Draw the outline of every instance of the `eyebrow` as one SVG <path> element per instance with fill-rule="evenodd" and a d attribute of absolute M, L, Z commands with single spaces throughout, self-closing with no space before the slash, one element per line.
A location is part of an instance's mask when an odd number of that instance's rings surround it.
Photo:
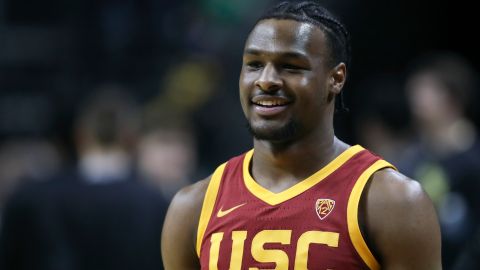
<path fill-rule="evenodd" d="M 281 52 L 277 52 L 282 55 L 281 56 L 289 58 L 306 59 L 307 59 L 307 56 L 305 54 L 293 51 L 289 51 Z M 245 49 L 244 54 L 246 54 L 257 55 L 268 54 L 268 52 L 266 53 L 262 51 L 255 49 Z"/>

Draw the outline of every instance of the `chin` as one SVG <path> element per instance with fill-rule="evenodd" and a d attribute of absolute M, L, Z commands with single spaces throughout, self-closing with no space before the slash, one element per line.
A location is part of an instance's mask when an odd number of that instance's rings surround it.
<path fill-rule="evenodd" d="M 279 127 L 275 127 L 267 125 L 256 125 L 251 123 L 247 123 L 247 126 L 251 134 L 258 140 L 264 140 L 274 142 L 287 142 L 292 140 L 297 136 L 299 128 L 297 123 L 294 121 L 290 121 L 284 125 Z"/>

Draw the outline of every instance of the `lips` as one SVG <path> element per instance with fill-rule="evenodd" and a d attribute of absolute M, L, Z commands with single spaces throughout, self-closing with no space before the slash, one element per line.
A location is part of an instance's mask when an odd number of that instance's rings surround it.
<path fill-rule="evenodd" d="M 258 114 L 262 116 L 273 116 L 282 112 L 287 109 L 288 105 L 292 103 L 288 98 L 281 96 L 274 96 L 260 95 L 252 98 L 251 101 L 254 106 L 254 111 Z"/>

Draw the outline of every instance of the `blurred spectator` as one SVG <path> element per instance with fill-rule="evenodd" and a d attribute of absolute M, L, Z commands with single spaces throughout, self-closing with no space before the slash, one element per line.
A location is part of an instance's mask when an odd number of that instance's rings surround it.
<path fill-rule="evenodd" d="M 10 194 L 16 186 L 28 180 L 37 181 L 45 180 L 53 176 L 60 169 L 61 163 L 61 159 L 58 152 L 53 144 L 46 140 L 42 139 L 26 139 L 17 138 L 4 142 L 0 147 L 0 218 L 5 203 Z M 1 227 L 1 218 L 0 225 Z"/>
<path fill-rule="evenodd" d="M 361 144 L 367 147 L 395 165 L 409 142 L 410 132 L 409 128 L 410 121 L 410 117 L 405 95 L 403 89 L 403 84 L 400 77 L 392 74 L 377 74 L 359 84 L 359 89 L 354 92 L 359 94 L 352 101 L 359 104 L 353 104 L 359 110 L 355 110 L 357 119 L 355 129 L 356 133 Z"/>
<path fill-rule="evenodd" d="M 409 104 L 414 121 L 417 134 L 415 142 L 409 147 L 403 160 L 397 166 L 408 175 L 421 181 L 423 186 L 434 202 L 437 208 L 442 229 L 442 240 L 444 265 L 445 269 L 450 269 L 453 262 L 464 248 L 478 246 L 477 244 L 467 242 L 478 241 L 478 237 L 471 237 L 479 231 L 480 183 L 480 147 L 476 129 L 468 115 L 477 90 L 477 74 L 463 58 L 453 53 L 438 53 L 425 56 L 413 64 L 406 85 Z M 461 269 L 478 269 L 479 266 L 463 268 Z"/>
<path fill-rule="evenodd" d="M 148 109 L 144 117 L 144 123 L 142 135 L 139 140 L 137 156 L 139 173 L 146 181 L 160 190 L 167 201 L 170 201 L 177 191 L 182 187 L 191 184 L 192 179 L 197 179 L 195 173 L 197 173 L 197 154 L 196 141 L 192 125 L 186 116 L 184 111 L 180 112 L 176 111 L 177 106 L 165 104 L 152 111 Z"/>
<path fill-rule="evenodd" d="M 220 162 L 226 159 L 228 154 L 232 155 L 251 145 L 247 129 L 244 128 L 245 122 L 241 108 L 238 104 L 237 89 L 228 84 L 228 77 L 239 72 L 230 73 L 226 72 L 231 66 L 218 56 L 206 54 L 194 54 L 185 56 L 180 59 L 165 72 L 160 81 L 158 95 L 150 100 L 146 107 L 145 113 L 150 123 L 148 128 L 152 130 L 165 128 L 170 129 L 183 129 L 183 134 L 188 129 L 195 134 L 196 147 L 195 151 L 200 154 L 196 170 L 205 174 L 189 179 L 202 179 Z M 233 127 L 225 128 L 225 122 L 231 123 Z M 177 127 L 172 126 L 172 119 L 178 123 L 174 123 Z M 180 123 L 184 126 L 180 128 Z"/>
<path fill-rule="evenodd" d="M 76 147 L 79 154 L 79 172 L 85 181 L 93 183 L 107 183 L 113 181 L 126 180 L 132 173 L 133 169 L 133 162 L 131 154 L 134 149 L 140 120 L 136 106 L 133 102 L 132 97 L 121 91 L 114 85 L 103 85 L 98 91 L 87 103 L 86 105 L 82 107 L 75 126 L 74 134 Z"/>
<path fill-rule="evenodd" d="M 109 85 L 107 89 L 103 88 L 83 106 L 75 124 L 75 140 L 78 152 L 78 166 L 71 171 L 63 174 L 50 181 L 25 185 L 14 194 L 7 204 L 4 217 L 4 224 L 0 236 L 0 270 L 38 269 L 58 270 L 133 269 L 162 269 L 160 250 L 160 237 L 166 203 L 158 191 L 138 180 L 135 175 L 132 155 L 138 124 L 137 112 L 130 96 Z"/>

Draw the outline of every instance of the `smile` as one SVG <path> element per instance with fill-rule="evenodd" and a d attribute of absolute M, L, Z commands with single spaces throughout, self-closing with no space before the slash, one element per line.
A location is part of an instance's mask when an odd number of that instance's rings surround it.
<path fill-rule="evenodd" d="M 286 110 L 291 102 L 290 100 L 283 97 L 260 95 L 262 96 L 257 96 L 253 97 L 251 101 L 254 106 L 254 110 L 256 114 L 262 116 L 267 117 L 271 117 L 279 114 Z"/>
<path fill-rule="evenodd" d="M 251 102 L 255 105 L 264 107 L 268 107 L 285 106 L 291 103 L 289 100 L 283 97 L 269 96 L 262 95 L 260 96 L 256 96 L 252 98 Z"/>
<path fill-rule="evenodd" d="M 265 101 L 254 102 L 255 106 L 256 105 L 267 107 L 282 106 L 287 104 L 287 102 L 278 100 L 273 101 L 269 101 L 265 100 Z"/>

